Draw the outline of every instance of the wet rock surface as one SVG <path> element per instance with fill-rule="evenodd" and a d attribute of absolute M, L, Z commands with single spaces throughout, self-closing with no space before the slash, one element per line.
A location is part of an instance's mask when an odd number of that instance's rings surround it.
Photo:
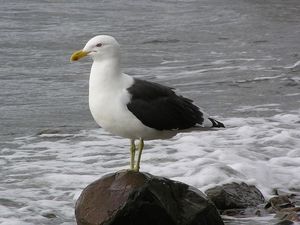
<path fill-rule="evenodd" d="M 213 225 L 222 225 L 224 224 L 214 204 L 201 192 L 197 189 L 182 183 L 144 173 L 140 173 L 129 171 L 120 171 L 120 172 L 109 174 L 92 183 L 85 188 L 77 201 L 75 211 L 77 225 L 141 225 Z"/>
<path fill-rule="evenodd" d="M 290 200 L 289 196 L 285 195 L 278 195 L 280 196 L 275 196 L 269 199 L 269 200 L 265 207 L 267 209 L 271 212 L 281 211 L 283 209 L 294 207 L 295 207 L 294 203 Z"/>
<path fill-rule="evenodd" d="M 292 193 L 287 193 L 280 190 L 275 190 L 273 197 L 266 202 L 262 194 L 256 187 L 252 185 L 248 185 L 244 183 L 239 184 L 237 183 L 229 183 L 231 184 L 226 184 L 209 189 L 205 192 L 210 200 L 212 200 L 221 213 L 221 215 L 231 216 L 236 218 L 259 217 L 274 214 L 279 221 L 276 225 L 281 225 L 294 224 L 294 222 L 300 222 L 300 218 L 299 195 Z"/>
<path fill-rule="evenodd" d="M 228 183 L 230 184 L 225 184 L 221 186 L 217 186 L 206 191 L 205 192 L 209 199 L 211 199 L 219 210 L 239 209 L 243 209 L 251 207 L 255 207 L 261 204 L 265 203 L 265 199 L 261 192 L 253 185 L 249 185 L 245 183 L 237 184 L 239 183 Z"/>
<path fill-rule="evenodd" d="M 281 221 L 275 224 L 276 225 L 290 225 L 294 224 L 294 223 L 288 220 L 285 220 Z"/>
<path fill-rule="evenodd" d="M 293 200 L 294 200 L 295 197 L 297 200 L 297 196 L 293 194 L 283 194 L 285 195 L 281 195 L 275 196 L 269 199 L 267 204 L 265 205 L 265 209 L 269 211 L 271 213 L 275 213 L 275 217 L 282 221 L 277 224 L 295 224 L 292 222 L 300 222 L 300 207 L 297 207 Z"/>

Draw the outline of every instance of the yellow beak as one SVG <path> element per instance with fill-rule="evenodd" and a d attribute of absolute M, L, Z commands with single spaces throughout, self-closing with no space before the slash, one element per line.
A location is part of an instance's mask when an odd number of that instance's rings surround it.
<path fill-rule="evenodd" d="M 77 61 L 82 58 L 88 55 L 89 53 L 89 52 L 81 50 L 74 52 L 70 58 L 71 63 L 73 61 Z"/>

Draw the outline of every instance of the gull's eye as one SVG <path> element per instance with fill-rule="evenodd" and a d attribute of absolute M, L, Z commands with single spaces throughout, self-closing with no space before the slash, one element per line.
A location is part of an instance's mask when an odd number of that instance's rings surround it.
<path fill-rule="evenodd" d="M 101 47 L 102 45 L 103 44 L 100 43 L 96 44 L 96 47 Z"/>

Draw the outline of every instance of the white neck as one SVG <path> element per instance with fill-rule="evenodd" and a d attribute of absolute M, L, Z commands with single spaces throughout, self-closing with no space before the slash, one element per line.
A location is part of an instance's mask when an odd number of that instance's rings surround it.
<path fill-rule="evenodd" d="M 119 59 L 106 59 L 108 60 L 94 61 L 91 68 L 89 87 L 90 93 L 97 90 L 102 91 L 111 87 L 118 84 L 118 80 L 120 80 L 121 76 L 121 72 Z"/>

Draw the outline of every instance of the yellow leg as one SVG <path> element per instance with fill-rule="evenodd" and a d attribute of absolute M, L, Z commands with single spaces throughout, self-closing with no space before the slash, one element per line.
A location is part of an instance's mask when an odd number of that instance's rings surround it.
<path fill-rule="evenodd" d="M 140 137 L 138 152 L 139 150 L 138 155 L 138 156 L 136 164 L 134 168 L 134 171 L 139 172 L 140 166 L 141 157 L 143 148 L 144 148 L 144 140 L 141 138 Z"/>
<path fill-rule="evenodd" d="M 136 149 L 135 142 L 132 138 L 130 141 L 131 142 L 130 151 L 131 156 L 130 161 L 130 169 L 133 170 L 134 170 L 134 166 L 135 162 L 134 163 L 135 159 L 135 155 Z"/>

